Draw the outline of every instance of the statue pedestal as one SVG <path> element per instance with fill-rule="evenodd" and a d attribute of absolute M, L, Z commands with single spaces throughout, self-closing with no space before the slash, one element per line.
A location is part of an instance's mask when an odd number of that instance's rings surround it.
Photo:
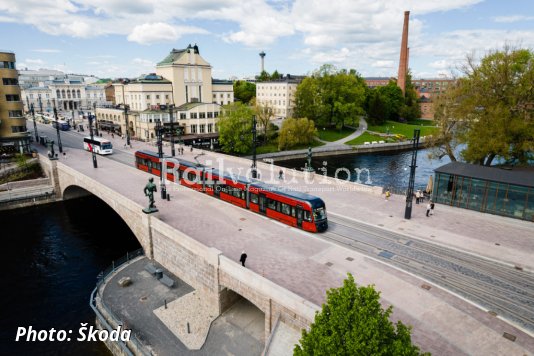
<path fill-rule="evenodd" d="M 160 211 L 157 208 L 153 207 L 154 208 L 146 207 L 148 208 L 144 208 L 143 211 L 145 214 L 149 214 L 154 213 Z"/>

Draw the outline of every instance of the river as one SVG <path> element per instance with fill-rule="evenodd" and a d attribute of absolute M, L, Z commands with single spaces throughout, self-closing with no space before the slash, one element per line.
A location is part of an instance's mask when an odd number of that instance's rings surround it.
<path fill-rule="evenodd" d="M 360 172 L 359 178 L 361 183 L 389 188 L 394 192 L 403 192 L 407 189 L 410 173 L 410 168 L 412 156 L 412 151 L 406 151 L 402 152 L 396 152 L 365 154 L 346 155 L 312 158 L 312 165 L 318 174 L 325 174 L 319 168 L 326 167 L 328 176 L 335 176 L 337 170 L 339 179 L 347 179 L 347 169 L 350 173 L 350 181 L 357 181 L 358 177 L 355 170 L 359 168 Z M 438 160 L 432 160 L 427 157 L 431 149 L 423 149 L 418 151 L 415 184 L 415 189 L 425 189 L 429 179 L 429 176 L 434 174 L 434 169 L 450 162 L 448 157 Z M 304 155 L 302 159 L 298 160 L 279 161 L 275 164 L 290 168 L 302 169 L 305 165 L 306 159 Z M 364 169 L 369 169 L 369 180 L 367 173 Z"/>
<path fill-rule="evenodd" d="M 87 197 L 80 199 L 33 207 L 0 212 L 0 224 L 2 228 L 3 260 L 0 274 L 3 285 L 0 300 L 1 315 L 0 322 L 0 354 L 11 355 L 19 354 L 34 355 L 111 355 L 102 342 L 75 342 L 80 323 L 94 324 L 95 316 L 88 303 L 91 292 L 95 288 L 96 276 L 116 259 L 140 247 L 132 232 L 117 214 L 107 205 L 96 197 Z M 14 342 L 18 326 L 31 326 L 37 330 L 54 328 L 58 330 L 73 330 L 72 342 Z"/>

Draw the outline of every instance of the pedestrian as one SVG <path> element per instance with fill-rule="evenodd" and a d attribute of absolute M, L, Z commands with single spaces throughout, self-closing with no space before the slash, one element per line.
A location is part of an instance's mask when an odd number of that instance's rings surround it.
<path fill-rule="evenodd" d="M 111 134 L 112 138 L 114 138 L 114 134 L 112 132 Z"/>
<path fill-rule="evenodd" d="M 278 178 L 279 180 L 283 180 L 283 171 L 281 168 L 279 172 L 279 177 Z"/>
<path fill-rule="evenodd" d="M 126 148 L 127 146 L 127 144 L 125 142 L 123 147 Z"/>
<path fill-rule="evenodd" d="M 63 158 L 66 159 L 66 152 L 63 152 Z"/>
<path fill-rule="evenodd" d="M 429 217 L 429 214 L 431 209 L 431 205 L 429 202 L 427 205 L 426 216 Z"/>
<path fill-rule="evenodd" d="M 239 260 L 242 264 L 243 267 L 245 267 L 245 262 L 247 258 L 247 255 L 244 250 L 243 250 Z"/>
<path fill-rule="evenodd" d="M 434 215 L 434 209 L 435 205 L 433 201 L 430 201 L 430 215 Z"/>
<path fill-rule="evenodd" d="M 385 200 L 388 201 L 390 196 L 391 196 L 391 194 L 389 190 L 387 190 L 385 194 Z"/>
<path fill-rule="evenodd" d="M 416 204 L 419 204 L 420 196 L 420 192 L 418 189 L 415 194 L 416 200 Z"/>
<path fill-rule="evenodd" d="M 191 145 L 190 150 L 190 152 L 193 152 L 193 145 Z"/>

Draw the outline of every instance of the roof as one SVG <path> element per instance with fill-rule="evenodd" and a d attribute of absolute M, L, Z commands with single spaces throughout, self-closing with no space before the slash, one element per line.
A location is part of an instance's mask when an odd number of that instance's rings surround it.
<path fill-rule="evenodd" d="M 233 85 L 233 81 L 229 80 L 217 79 L 213 79 L 212 77 L 212 84 L 222 84 Z"/>
<path fill-rule="evenodd" d="M 515 185 L 530 187 L 534 187 L 534 167 L 510 167 L 506 168 L 492 167 L 470 164 L 459 162 L 452 162 L 435 169 L 435 173 L 442 173 L 490 181 Z"/>
<path fill-rule="evenodd" d="M 307 193 L 289 189 L 283 186 L 274 185 L 265 183 L 260 181 L 253 181 L 252 185 L 260 188 L 267 191 L 275 192 L 282 195 L 299 199 L 307 201 L 311 204 L 312 208 L 324 207 L 325 205 L 324 201 L 320 198 L 316 196 L 311 195 Z"/>
<path fill-rule="evenodd" d="M 181 56 L 187 52 L 187 49 L 175 49 L 173 48 L 169 55 L 166 56 L 161 62 L 157 63 L 157 66 L 171 64 L 181 57 Z"/>
<path fill-rule="evenodd" d="M 154 73 L 151 73 L 147 75 L 143 75 L 136 79 L 133 83 L 171 83 L 170 81 L 166 79 L 161 76 Z"/>
<path fill-rule="evenodd" d="M 187 111 L 192 109 L 196 107 L 201 105 L 205 105 L 207 103 L 197 102 L 189 102 L 191 103 L 186 103 L 181 105 L 176 108 L 177 111 Z"/>

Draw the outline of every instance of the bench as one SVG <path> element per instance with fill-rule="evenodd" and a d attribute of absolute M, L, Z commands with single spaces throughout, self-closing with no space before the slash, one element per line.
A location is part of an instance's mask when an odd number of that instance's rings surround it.
<path fill-rule="evenodd" d="M 157 268 L 151 263 L 149 263 L 145 266 L 145 270 L 151 274 L 151 275 L 155 276 Z"/>
<path fill-rule="evenodd" d="M 370 142 L 364 142 L 364 145 L 370 145 Z"/>
<path fill-rule="evenodd" d="M 379 144 L 384 144 L 386 142 L 384 141 L 379 141 Z"/>
<path fill-rule="evenodd" d="M 159 279 L 160 282 L 170 288 L 174 286 L 174 280 L 173 280 L 165 274 L 164 273 L 161 279 Z"/>

